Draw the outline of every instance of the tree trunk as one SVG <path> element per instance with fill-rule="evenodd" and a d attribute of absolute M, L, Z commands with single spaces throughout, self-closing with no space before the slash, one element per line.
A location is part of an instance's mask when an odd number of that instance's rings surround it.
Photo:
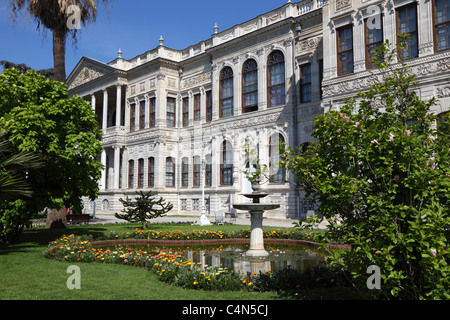
<path fill-rule="evenodd" d="M 61 30 L 57 29 L 53 31 L 53 48 L 54 70 L 54 80 L 65 83 L 66 79 L 65 62 L 65 49 L 66 37 L 67 33 L 65 29 Z"/>

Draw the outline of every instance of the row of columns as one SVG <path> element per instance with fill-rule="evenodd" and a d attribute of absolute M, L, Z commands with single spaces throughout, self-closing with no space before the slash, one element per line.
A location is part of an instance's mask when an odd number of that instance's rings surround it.
<path fill-rule="evenodd" d="M 114 146 L 114 176 L 113 189 L 119 189 L 120 179 L 120 160 L 121 148 L 118 146 Z M 119 83 L 115 85 L 116 87 L 116 127 L 119 127 L 121 123 L 122 105 L 122 86 L 124 85 Z M 108 90 L 106 87 L 103 91 L 103 105 L 102 126 L 102 130 L 105 131 L 108 127 L 108 119 L 109 99 Z M 101 156 L 101 162 L 104 167 L 101 178 L 100 187 L 101 191 L 106 189 L 106 181 L 107 169 L 106 165 L 107 161 L 107 156 L 105 148 L 103 148 Z M 94 92 L 91 96 L 91 102 L 94 113 L 96 110 L 96 97 Z"/>
<path fill-rule="evenodd" d="M 116 126 L 120 126 L 121 121 L 122 107 L 122 84 L 116 84 Z M 103 108 L 102 129 L 106 130 L 108 126 L 108 104 L 109 100 L 108 89 L 106 88 L 104 89 L 103 90 Z M 91 102 L 94 113 L 96 110 L 96 99 L 95 92 L 91 94 Z"/>
<path fill-rule="evenodd" d="M 113 185 L 113 189 L 117 190 L 118 189 L 120 188 L 120 165 L 121 149 L 123 149 L 119 146 L 115 146 L 113 147 L 114 153 L 114 164 L 113 171 L 114 169 Z M 104 166 L 102 173 L 100 185 L 100 190 L 106 190 L 107 187 L 106 182 L 107 184 L 106 178 L 108 169 L 106 165 L 107 161 L 107 156 L 105 147 L 102 151 L 101 157 L 101 161 Z"/>

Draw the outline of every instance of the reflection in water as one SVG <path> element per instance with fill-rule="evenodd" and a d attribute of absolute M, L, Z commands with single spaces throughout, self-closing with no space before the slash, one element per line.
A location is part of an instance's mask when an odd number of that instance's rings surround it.
<path fill-rule="evenodd" d="M 178 255 L 182 255 L 184 258 L 196 263 L 201 263 L 202 269 L 206 266 L 221 267 L 229 269 L 244 275 L 262 272 L 279 271 L 284 269 L 291 268 L 303 271 L 318 265 L 320 261 L 326 260 L 325 256 L 317 252 L 305 247 L 297 246 L 266 245 L 266 249 L 269 253 L 269 257 L 247 257 L 245 254 L 249 246 L 245 244 L 233 244 L 235 245 L 205 246 L 172 247 L 168 246 L 163 247 L 153 246 L 126 246 L 130 249 L 144 251 L 150 254 L 157 254 L 162 253 Z"/>

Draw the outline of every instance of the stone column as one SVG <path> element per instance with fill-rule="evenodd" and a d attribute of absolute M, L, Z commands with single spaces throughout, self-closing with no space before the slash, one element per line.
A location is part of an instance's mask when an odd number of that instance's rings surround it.
<path fill-rule="evenodd" d="M 105 130 L 107 129 L 108 113 L 108 94 L 107 89 L 104 89 L 103 92 L 103 120 L 102 129 Z"/>
<path fill-rule="evenodd" d="M 120 127 L 121 125 L 121 121 L 122 99 L 122 85 L 118 84 L 116 86 L 117 90 L 116 111 L 116 127 Z"/>
<path fill-rule="evenodd" d="M 145 100 L 145 112 L 144 127 L 145 129 L 149 128 L 150 124 L 150 98 L 147 94 L 144 96 Z"/>
<path fill-rule="evenodd" d="M 95 94 L 94 92 L 91 96 L 91 104 L 94 112 L 95 114 L 96 108 L 96 99 Z"/>
<path fill-rule="evenodd" d="M 249 249 L 246 253 L 247 256 L 268 256 L 268 252 L 264 249 L 263 231 L 262 226 L 263 219 L 263 215 L 264 211 L 260 210 L 250 210 L 251 218 L 251 232 L 250 245 Z"/>
<path fill-rule="evenodd" d="M 119 189 L 120 175 L 120 153 L 121 149 L 119 146 L 115 146 L 114 149 L 114 188 L 115 190 Z"/>
<path fill-rule="evenodd" d="M 104 149 L 103 149 L 101 155 L 101 162 L 104 167 L 102 171 L 100 187 L 100 190 L 105 190 L 106 188 L 106 177 L 108 167 L 107 169 L 106 167 L 106 158 L 107 158 L 106 154 L 106 150 Z"/>

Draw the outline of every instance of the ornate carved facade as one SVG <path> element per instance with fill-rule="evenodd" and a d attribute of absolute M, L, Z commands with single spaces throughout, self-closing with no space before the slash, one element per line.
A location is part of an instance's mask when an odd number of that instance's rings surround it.
<path fill-rule="evenodd" d="M 162 36 L 158 47 L 129 60 L 123 58 L 121 50 L 114 61 L 106 63 L 84 57 L 68 78 L 69 91 L 91 101 L 104 134 L 101 160 L 105 167 L 100 184 L 100 197 L 93 203 L 86 199 L 85 208 L 98 213 L 121 211 L 120 197 L 132 196 L 137 189 L 154 190 L 174 204 L 172 213 L 198 215 L 204 202 L 210 215 L 219 210 L 230 213 L 233 203 L 246 201 L 242 193 L 251 192 L 251 187 L 243 172 L 249 165 L 244 150 L 245 139 L 250 139 L 262 163 L 269 165 L 270 179 L 261 187 L 271 195 L 264 201 L 282 203 L 280 210 L 266 214 L 281 218 L 305 216 L 310 207 L 291 182 L 294 178 L 278 167 L 278 141 L 284 141 L 288 146 L 297 147 L 310 141 L 314 119 L 325 110 L 341 107 L 346 98 L 366 88 L 380 76 L 371 71 L 367 59 L 367 41 L 388 39 L 394 44 L 399 9 L 410 4 L 410 0 L 367 1 L 361 0 L 308 0 L 295 3 L 291 2 L 253 19 L 220 32 L 216 24 L 211 38 L 181 50 L 166 48 Z M 442 99 L 435 112 L 447 112 L 450 95 L 450 51 L 442 48 L 443 37 L 433 37 L 434 23 L 430 13 L 436 11 L 433 6 L 436 1 L 450 2 L 449 0 L 414 1 L 421 22 L 418 26 L 417 56 L 407 60 L 421 83 L 419 90 L 422 98 L 433 96 Z M 366 22 L 375 9 L 381 15 L 381 32 L 367 37 Z M 441 41 L 437 51 L 436 38 Z"/>

